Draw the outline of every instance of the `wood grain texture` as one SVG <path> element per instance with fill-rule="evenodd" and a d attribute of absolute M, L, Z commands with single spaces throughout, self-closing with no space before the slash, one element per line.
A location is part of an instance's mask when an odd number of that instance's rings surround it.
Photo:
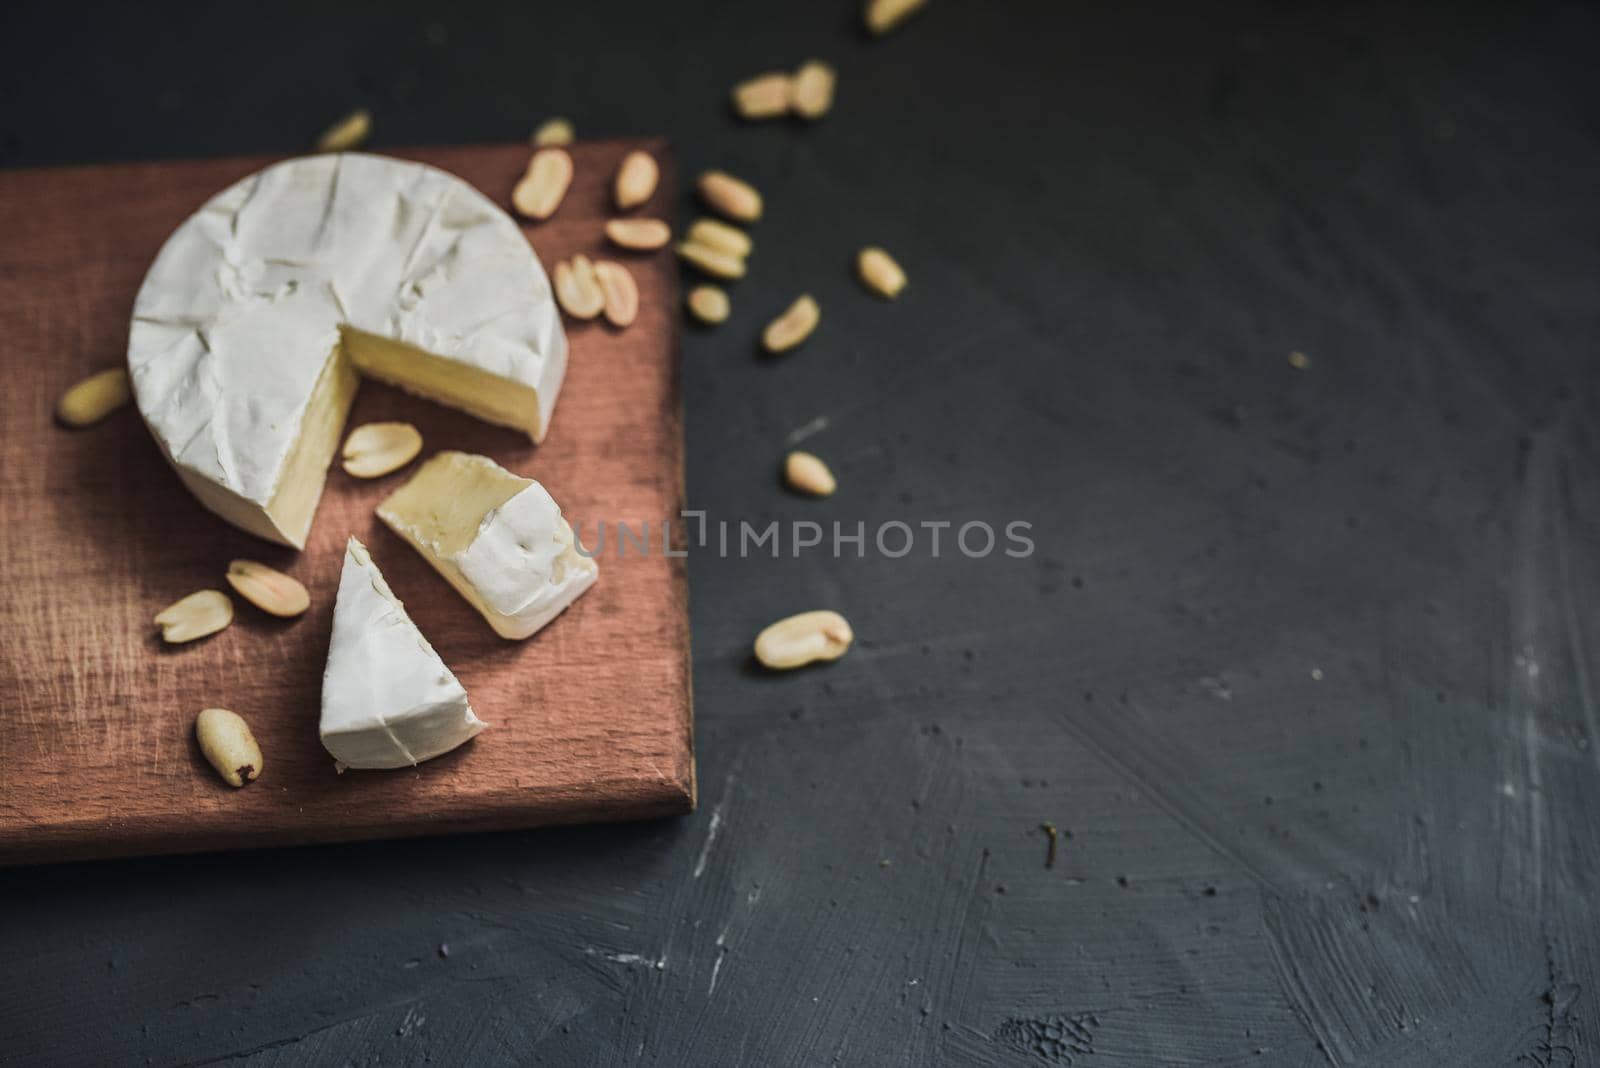
<path fill-rule="evenodd" d="M 302 554 L 255 539 L 206 512 L 181 486 L 132 406 L 90 429 L 71 432 L 51 419 L 58 394 L 88 372 L 124 364 L 129 312 L 143 274 L 167 234 L 210 195 L 275 159 L 257 157 L 0 173 L 0 305 L 6 309 L 0 455 L 0 863 L 372 838 L 654 816 L 691 810 L 695 796 L 684 560 L 604 549 L 599 583 L 544 631 L 524 643 L 503 641 L 419 556 L 383 527 L 372 510 L 412 469 L 368 483 L 332 471 L 307 548 Z M 670 219 L 674 172 L 664 140 L 575 145 L 576 181 L 554 219 L 525 229 L 546 267 L 578 251 L 622 260 L 635 273 L 642 300 L 638 321 L 624 333 L 599 324 L 568 324 L 572 361 L 545 444 L 366 381 L 348 425 L 391 418 L 416 423 L 425 437 L 424 457 L 444 447 L 485 453 L 516 472 L 540 479 L 592 543 L 597 521 L 659 524 L 682 509 L 682 429 L 676 336 L 677 275 L 669 251 L 640 255 L 606 249 L 601 231 L 612 173 L 626 151 L 642 146 L 662 161 L 663 185 L 638 213 Z M 423 631 L 461 680 L 490 730 L 457 751 L 408 771 L 338 773 L 317 739 L 320 688 L 344 543 L 350 533 L 362 538 Z M 243 555 L 288 571 L 309 587 L 313 607 L 298 621 L 273 620 L 236 597 L 236 623 L 219 635 L 185 647 L 163 647 L 150 617 L 176 598 L 203 587 L 224 588 L 227 561 Z M 195 713 L 211 705 L 233 708 L 250 722 L 266 756 L 263 776 L 243 791 L 224 786 L 201 758 L 191 732 Z M 394 152 L 454 172 L 504 205 L 530 154 L 526 145 L 502 145 Z"/>

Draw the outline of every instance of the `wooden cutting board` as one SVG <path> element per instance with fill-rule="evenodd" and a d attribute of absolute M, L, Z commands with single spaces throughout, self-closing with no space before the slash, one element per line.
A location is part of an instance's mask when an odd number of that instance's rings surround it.
<path fill-rule="evenodd" d="M 695 798 L 686 577 L 682 558 L 603 550 L 598 584 L 545 630 L 526 642 L 505 642 L 410 549 L 376 520 L 374 507 L 407 473 L 365 483 L 332 470 L 307 548 L 300 553 L 257 540 L 208 513 L 181 486 L 131 405 L 92 429 L 69 431 L 52 420 L 58 394 L 88 372 L 124 365 L 130 308 L 142 276 L 167 234 L 212 194 L 276 159 L 250 158 L 0 172 L 0 367 L 0 811 L 0 863 L 270 846 L 657 816 L 691 810 Z M 663 180 L 652 202 L 635 213 L 672 220 L 673 169 L 664 140 L 575 145 L 576 181 L 555 218 L 525 230 L 546 267 L 578 251 L 623 260 L 637 277 L 642 310 L 629 330 L 569 322 L 571 367 L 544 444 L 369 381 L 363 384 L 349 426 L 375 420 L 410 420 L 424 433 L 424 457 L 446 447 L 481 453 L 545 484 L 592 545 L 597 522 L 676 520 L 683 501 L 676 272 L 670 253 L 624 254 L 603 244 L 610 180 L 626 151 L 642 147 L 661 161 Z M 345 541 L 358 535 L 491 728 L 461 749 L 411 770 L 338 773 L 318 739 L 319 694 Z M 198 588 L 225 588 L 224 571 L 233 557 L 255 558 L 297 576 L 312 592 L 312 609 L 296 621 L 273 620 L 237 598 L 234 625 L 190 646 L 164 647 L 150 619 L 165 605 Z M 229 707 L 249 720 L 264 752 L 264 774 L 242 791 L 224 786 L 199 754 L 191 725 L 205 706 Z M 504 206 L 531 153 L 524 144 L 394 152 L 456 173 Z"/>

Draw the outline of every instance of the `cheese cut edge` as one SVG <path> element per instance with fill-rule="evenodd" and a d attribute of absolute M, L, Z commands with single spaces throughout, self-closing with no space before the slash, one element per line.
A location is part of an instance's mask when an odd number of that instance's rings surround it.
<path fill-rule="evenodd" d="M 549 350 L 540 384 L 531 386 L 457 361 L 449 360 L 415 346 L 345 326 L 341 328 L 345 347 L 360 374 L 392 385 L 414 395 L 464 412 L 480 420 L 525 432 L 537 444 L 545 439 L 565 372 L 567 351 L 563 343 Z"/>

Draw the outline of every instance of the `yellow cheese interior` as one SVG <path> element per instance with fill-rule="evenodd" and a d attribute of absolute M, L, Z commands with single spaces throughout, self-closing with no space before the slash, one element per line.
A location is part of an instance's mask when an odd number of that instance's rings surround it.
<path fill-rule="evenodd" d="M 328 468 L 340 442 L 341 432 L 359 387 L 359 377 L 353 365 L 336 347 L 324 368 L 302 417 L 300 432 L 288 456 L 267 513 L 281 534 L 296 548 L 303 548 L 325 483 Z"/>
<path fill-rule="evenodd" d="M 259 505 L 252 506 L 232 492 L 178 472 L 206 506 L 262 537 L 303 548 L 363 373 L 492 423 L 521 429 L 537 440 L 541 432 L 537 390 L 467 365 L 435 356 L 412 346 L 345 327 L 318 380 L 264 516 Z M 428 506 L 449 509 L 450 515 L 438 515 L 432 527 L 425 516 L 415 520 L 424 529 L 451 532 L 457 550 L 469 543 L 482 516 L 520 490 L 530 480 L 465 464 L 460 475 L 439 470 L 434 486 L 451 488 L 426 490 L 440 496 Z M 419 476 L 406 488 L 414 489 L 426 481 Z"/>
<path fill-rule="evenodd" d="M 408 537 L 438 566 L 470 545 L 485 516 L 531 484 L 531 480 L 512 474 L 479 457 L 448 450 L 430 459 L 412 478 L 379 507 L 384 518 L 405 527 Z"/>
<path fill-rule="evenodd" d="M 531 387 L 458 362 L 446 360 L 409 345 L 346 327 L 343 332 L 346 351 L 361 372 L 423 397 L 462 410 L 484 421 L 523 430 L 537 441 L 541 434 L 537 391 Z"/>

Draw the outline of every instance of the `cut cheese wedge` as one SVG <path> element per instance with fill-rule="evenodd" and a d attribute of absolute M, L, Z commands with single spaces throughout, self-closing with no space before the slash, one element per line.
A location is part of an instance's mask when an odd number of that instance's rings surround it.
<path fill-rule="evenodd" d="M 595 560 L 580 554 L 571 529 L 554 500 L 538 482 L 507 471 L 487 457 L 446 450 L 434 456 L 378 508 L 379 518 L 420 552 L 437 571 L 480 612 L 498 634 L 509 639 L 525 639 L 543 627 L 593 584 L 599 573 Z"/>
<path fill-rule="evenodd" d="M 320 734 L 324 747 L 343 765 L 354 768 L 381 769 L 411 766 L 457 748 L 486 727 L 473 712 L 464 689 L 412 621 L 360 541 L 349 538 L 338 593 L 322 694 Z"/>
<path fill-rule="evenodd" d="M 425 165 L 348 152 L 291 160 L 251 175 L 214 197 L 175 231 L 158 254 L 136 298 L 129 344 L 129 363 L 137 404 L 153 435 L 184 483 L 208 509 L 255 535 L 303 548 L 334 450 L 363 374 L 543 440 L 564 377 L 568 347 L 548 280 L 523 233 L 505 212 L 462 180 Z"/>

